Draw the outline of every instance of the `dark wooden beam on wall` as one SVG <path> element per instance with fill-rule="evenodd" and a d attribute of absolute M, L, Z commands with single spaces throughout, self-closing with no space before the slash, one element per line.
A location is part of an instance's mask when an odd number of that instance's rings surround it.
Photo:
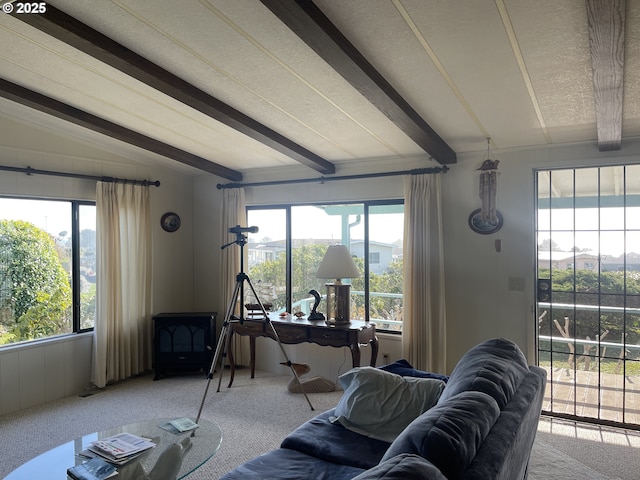
<path fill-rule="evenodd" d="M 335 165 L 305 148 L 178 77 L 81 22 L 48 4 L 46 13 L 35 15 L 13 15 L 18 19 L 59 40 L 66 43 L 95 58 L 197 110 L 323 174 L 335 174 Z"/>
<path fill-rule="evenodd" d="M 426 122 L 385 79 L 338 29 L 311 0 L 261 0 L 262 3 L 364 96 L 411 138 L 415 142 L 441 164 L 449 164 L 456 163 L 456 153 Z"/>
<path fill-rule="evenodd" d="M 241 173 L 146 136 L 41 94 L 0 78 L 0 96 L 10 100 L 94 131 L 177 161 L 203 171 L 234 181 L 241 181 L 243 177 Z"/>
<path fill-rule="evenodd" d="M 588 21 L 590 46 L 595 97 L 595 109 L 599 151 L 617 150 L 621 149 L 623 108 L 624 41 L 625 34 L 625 0 L 586 0 L 586 6 Z"/>

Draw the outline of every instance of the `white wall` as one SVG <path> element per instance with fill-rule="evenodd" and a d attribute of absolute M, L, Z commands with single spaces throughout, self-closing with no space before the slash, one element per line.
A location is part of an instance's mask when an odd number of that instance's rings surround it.
<path fill-rule="evenodd" d="M 193 211 L 194 225 L 193 244 L 194 306 L 197 311 L 214 311 L 218 312 L 217 328 L 220 329 L 226 302 L 223 296 L 221 285 L 221 247 L 231 239 L 222 232 L 221 212 L 222 206 L 222 191 L 216 188 L 217 183 L 221 181 L 219 177 L 207 176 L 200 176 L 195 179 L 193 191 Z"/>

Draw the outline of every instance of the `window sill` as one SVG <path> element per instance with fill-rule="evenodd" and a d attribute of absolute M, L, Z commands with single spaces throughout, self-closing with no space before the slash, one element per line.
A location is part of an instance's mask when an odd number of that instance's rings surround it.
<path fill-rule="evenodd" d="M 0 353 L 10 352 L 17 350 L 23 350 L 31 348 L 40 348 L 44 346 L 77 341 L 83 338 L 88 337 L 93 335 L 93 331 L 85 331 L 87 332 L 72 333 L 39 339 L 15 343 L 0 346 Z"/>

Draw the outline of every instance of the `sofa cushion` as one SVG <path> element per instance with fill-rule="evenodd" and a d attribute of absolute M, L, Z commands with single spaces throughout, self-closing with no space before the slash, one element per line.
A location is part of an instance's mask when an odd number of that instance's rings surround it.
<path fill-rule="evenodd" d="M 500 414 L 500 410 L 495 400 L 488 395 L 481 392 L 463 392 L 444 402 L 440 403 L 413 421 L 398 437 L 391 445 L 381 460 L 384 461 L 403 453 L 415 454 L 424 457 L 436 466 L 446 478 L 457 479 L 472 461 Z"/>
<path fill-rule="evenodd" d="M 281 443 L 281 447 L 291 449 L 327 461 L 363 469 L 367 469 L 377 465 L 388 448 L 390 443 L 361 435 L 352 431 L 348 430 L 338 423 L 334 424 L 330 422 L 329 418 L 335 415 L 335 408 L 320 414 L 306 422 L 288 435 Z"/>
<path fill-rule="evenodd" d="M 356 476 L 353 480 L 447 480 L 435 466 L 420 456 L 411 454 L 400 454 Z"/>
<path fill-rule="evenodd" d="M 298 480 L 306 479 L 323 480 L 344 480 L 351 479 L 364 471 L 362 469 L 325 461 L 293 450 L 280 448 L 254 458 L 242 464 L 230 472 L 221 477 L 220 480 Z"/>
<path fill-rule="evenodd" d="M 416 418 L 435 404 L 443 391 L 445 384 L 442 380 L 427 378 L 403 377 L 372 367 L 355 367 L 339 377 L 339 382 L 344 390 L 344 394 L 336 407 L 333 422 L 338 422 L 348 429 L 366 436 L 389 442 L 393 441 L 404 428 Z"/>
<path fill-rule="evenodd" d="M 401 359 L 392 363 L 378 367 L 379 369 L 402 376 L 425 378 L 435 378 L 447 382 L 449 377 L 446 375 L 415 369 L 406 359 Z"/>
<path fill-rule="evenodd" d="M 529 370 L 527 361 L 519 347 L 512 341 L 500 338 L 485 341 L 469 350 L 460 360 L 452 372 L 446 387 L 438 402 L 443 402 L 463 391 L 478 391 L 483 392 L 493 397 L 501 409 L 506 405 Z"/>

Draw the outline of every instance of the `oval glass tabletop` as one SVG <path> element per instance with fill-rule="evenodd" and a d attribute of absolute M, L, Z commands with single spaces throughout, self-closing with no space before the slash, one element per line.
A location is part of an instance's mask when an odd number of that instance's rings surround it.
<path fill-rule="evenodd" d="M 165 425 L 174 418 L 160 418 L 133 423 L 89 434 L 56 447 L 30 460 L 9 474 L 4 480 L 31 480 L 41 478 L 66 480 L 68 468 L 88 460 L 80 454 L 87 449 L 92 442 L 121 433 L 128 433 L 151 440 L 156 446 L 125 464 L 117 467 L 118 475 L 114 478 L 122 480 L 148 475 L 153 469 L 161 455 L 174 444 L 186 443 L 190 445 L 182 458 L 182 463 L 177 475 L 169 477 L 171 480 L 184 478 L 202 465 L 214 455 L 221 445 L 222 433 L 217 425 L 201 418 L 198 423 L 199 427 L 192 431 L 177 433 Z M 162 474 L 157 476 L 154 471 L 154 479 L 163 478 Z M 190 440 L 185 442 L 186 437 Z"/>

